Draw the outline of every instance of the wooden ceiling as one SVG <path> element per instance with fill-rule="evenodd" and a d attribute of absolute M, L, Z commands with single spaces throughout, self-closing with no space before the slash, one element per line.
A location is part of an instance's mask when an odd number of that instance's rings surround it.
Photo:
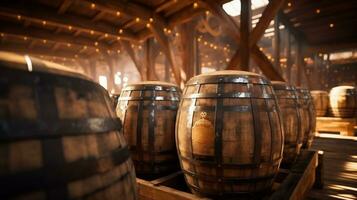
<path fill-rule="evenodd" d="M 197 15 L 204 12 L 203 8 L 195 7 L 193 0 L 152 0 L 148 1 L 144 0 L 127 1 L 107 0 L 30 0 L 4 0 L 0 2 L 0 25 L 1 40 L 6 42 L 0 45 L 0 50 L 11 50 L 21 52 L 28 50 L 35 53 L 50 54 L 58 54 L 71 57 L 75 56 L 86 56 L 95 54 L 97 52 L 113 53 L 120 49 L 121 41 L 129 41 L 132 43 L 137 43 L 157 34 L 159 35 L 171 33 L 171 29 L 175 26 L 188 20 Z"/>
<path fill-rule="evenodd" d="M 284 13 L 293 26 L 301 33 L 309 45 L 316 48 L 316 50 L 321 52 L 331 50 L 331 51 L 349 48 L 357 48 L 357 0 L 342 0 L 296 0 L 294 1 L 290 1 L 288 6 L 284 7 Z"/>

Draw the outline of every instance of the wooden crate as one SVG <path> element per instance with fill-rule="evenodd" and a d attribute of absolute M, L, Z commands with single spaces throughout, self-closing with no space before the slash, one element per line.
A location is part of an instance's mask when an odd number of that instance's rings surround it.
<path fill-rule="evenodd" d="M 317 151 L 313 151 L 303 150 L 297 160 L 290 169 L 281 169 L 274 182 L 272 190 L 264 199 L 285 199 L 294 200 L 303 199 L 304 197 L 314 184 L 316 171 L 318 164 L 318 155 Z M 183 173 L 180 171 L 161 178 L 150 181 L 137 178 L 139 198 L 141 200 L 194 200 L 209 199 L 205 198 L 199 197 L 191 193 L 187 187 L 184 181 Z"/>
<path fill-rule="evenodd" d="M 347 118 L 329 117 L 317 117 L 316 124 L 316 132 L 324 133 L 328 132 L 329 133 L 339 133 L 340 135 L 349 136 L 354 136 L 355 134 L 356 129 L 357 125 L 357 121 L 356 118 Z"/>

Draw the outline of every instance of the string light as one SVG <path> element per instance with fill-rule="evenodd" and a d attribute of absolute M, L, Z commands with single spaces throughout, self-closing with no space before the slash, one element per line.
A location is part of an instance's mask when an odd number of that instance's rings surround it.
<path fill-rule="evenodd" d="M 94 45 L 97 46 L 98 46 L 98 42 L 95 42 Z"/>
<path fill-rule="evenodd" d="M 76 54 L 73 56 L 76 58 L 78 58 L 78 55 Z"/>
<path fill-rule="evenodd" d="M 332 23 L 330 23 L 329 27 L 332 28 L 334 27 L 334 24 Z"/>
<path fill-rule="evenodd" d="M 150 22 L 149 24 L 148 22 L 146 25 L 147 28 L 150 28 L 151 26 Z"/>
<path fill-rule="evenodd" d="M 123 33 L 123 29 L 119 29 L 119 32 L 120 34 Z"/>
<path fill-rule="evenodd" d="M 93 9 L 97 6 L 93 3 L 91 5 L 92 10 Z"/>
<path fill-rule="evenodd" d="M 100 49 L 96 48 L 96 52 L 99 52 L 99 50 Z"/>
<path fill-rule="evenodd" d="M 316 9 L 315 13 L 316 12 L 318 15 L 320 13 L 320 9 Z"/>
<path fill-rule="evenodd" d="M 138 16 L 135 20 L 137 23 L 140 22 L 140 18 Z"/>
<path fill-rule="evenodd" d="M 92 31 L 91 29 L 90 34 L 93 35 L 94 33 L 93 29 Z"/>
<path fill-rule="evenodd" d="M 152 22 L 154 21 L 153 18 L 149 18 L 149 22 L 153 23 Z"/>
<path fill-rule="evenodd" d="M 200 42 L 201 42 L 201 38 L 197 38 L 197 41 Z"/>
<path fill-rule="evenodd" d="M 4 37 L 4 33 L 1 33 L 1 35 L 0 33 L 1 37 Z"/>
<path fill-rule="evenodd" d="M 291 2 L 288 2 L 288 6 L 291 7 L 292 6 Z"/>
<path fill-rule="evenodd" d="M 193 3 L 193 8 L 198 8 L 198 3 L 196 2 Z"/>
<path fill-rule="evenodd" d="M 120 40 L 122 38 L 119 36 L 117 36 L 117 40 Z"/>
<path fill-rule="evenodd" d="M 42 23 L 44 26 L 48 23 L 46 21 L 42 21 Z"/>
<path fill-rule="evenodd" d="M 205 14 L 208 15 L 210 14 L 210 11 L 206 10 L 208 11 L 205 11 Z"/>
<path fill-rule="evenodd" d="M 43 40 L 44 45 L 46 42 L 47 44 L 47 40 Z"/>
<path fill-rule="evenodd" d="M 67 47 L 71 47 L 71 44 L 69 43 L 67 43 Z"/>
<path fill-rule="evenodd" d="M 72 26 L 68 26 L 68 30 L 72 30 Z"/>
<path fill-rule="evenodd" d="M 121 51 L 119 50 L 117 50 L 118 55 Z"/>
<path fill-rule="evenodd" d="M 108 36 L 107 32 L 104 36 L 106 39 Z"/>
<path fill-rule="evenodd" d="M 116 13 L 116 16 L 120 16 L 121 14 L 118 10 Z"/>
<path fill-rule="evenodd" d="M 21 15 L 17 15 L 17 19 L 20 20 L 21 20 L 22 16 L 21 18 Z"/>
<path fill-rule="evenodd" d="M 86 44 L 83 48 L 83 49 L 87 49 L 87 48 Z"/>

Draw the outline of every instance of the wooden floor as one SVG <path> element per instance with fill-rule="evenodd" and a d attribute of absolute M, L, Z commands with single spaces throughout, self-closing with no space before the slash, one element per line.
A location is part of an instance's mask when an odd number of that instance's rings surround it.
<path fill-rule="evenodd" d="M 312 148 L 318 150 L 324 151 L 324 157 L 323 161 L 324 167 L 323 174 L 324 172 L 324 189 L 312 189 L 309 193 L 307 199 L 311 200 L 314 199 L 330 199 L 357 200 L 357 137 L 347 137 L 338 135 L 330 134 L 321 134 L 315 138 Z"/>

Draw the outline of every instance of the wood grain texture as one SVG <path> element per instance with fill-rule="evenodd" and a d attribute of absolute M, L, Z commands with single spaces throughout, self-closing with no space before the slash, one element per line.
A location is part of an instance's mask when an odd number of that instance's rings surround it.
<path fill-rule="evenodd" d="M 129 85 L 123 89 L 118 102 L 117 111 L 118 116 L 123 120 L 123 131 L 129 145 L 134 162 L 137 174 L 142 175 L 152 175 L 163 174 L 175 171 L 179 168 L 178 164 L 178 160 L 175 147 L 175 125 L 177 108 L 180 97 L 180 89 L 174 85 L 161 82 L 156 82 L 149 81 L 136 84 Z"/>
<path fill-rule="evenodd" d="M 0 145 L 0 199 L 116 199 L 118 195 L 126 199 L 136 199 L 136 187 L 134 166 L 129 156 L 129 152 L 123 135 L 120 131 L 120 126 L 107 127 L 102 119 L 107 119 L 110 123 L 118 122 L 110 99 L 105 89 L 93 82 L 85 79 L 80 75 L 48 67 L 38 60 L 32 59 L 32 71 L 28 72 L 25 61 L 16 63 L 0 60 L 0 77 L 1 81 L 0 92 L 0 130 L 1 134 Z M 94 123 L 99 120 L 104 123 Z"/>
<path fill-rule="evenodd" d="M 283 135 L 279 109 L 271 85 L 266 79 L 257 74 L 240 71 L 220 71 L 194 77 L 186 85 L 178 114 L 176 125 L 176 142 L 181 165 L 186 181 L 192 192 L 203 196 L 216 197 L 235 195 L 245 195 L 256 192 L 261 192 L 270 188 L 272 184 L 274 176 L 277 172 L 282 156 Z"/>
<path fill-rule="evenodd" d="M 303 133 L 301 127 L 301 119 L 298 102 L 298 98 L 295 94 L 295 88 L 286 84 L 285 82 L 273 81 L 272 83 L 279 105 L 282 117 L 282 121 L 284 129 L 284 147 L 283 158 L 282 163 L 288 165 L 293 163 L 297 157 L 300 152 L 303 140 Z"/>
<path fill-rule="evenodd" d="M 356 116 L 357 106 L 357 91 L 355 87 L 351 86 L 339 86 L 332 88 L 330 92 L 330 107 L 332 115 L 336 117 L 349 118 Z"/>
<path fill-rule="evenodd" d="M 329 96 L 328 92 L 324 91 L 314 90 L 316 91 L 311 91 L 311 95 L 313 99 L 314 106 L 316 111 L 316 116 L 318 117 L 322 117 L 326 115 L 328 110 L 329 104 Z"/>

